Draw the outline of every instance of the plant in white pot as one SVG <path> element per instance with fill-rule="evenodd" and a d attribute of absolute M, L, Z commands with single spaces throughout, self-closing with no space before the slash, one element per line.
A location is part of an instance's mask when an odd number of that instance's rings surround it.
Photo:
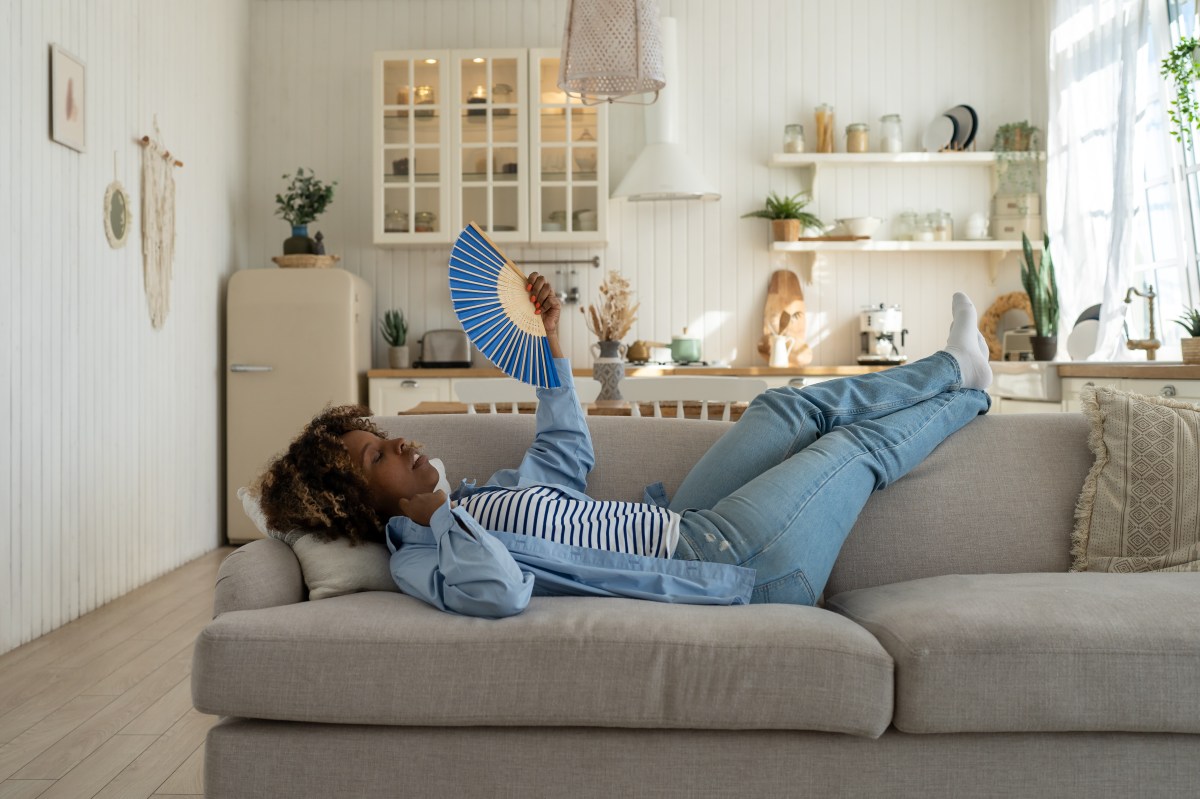
<path fill-rule="evenodd" d="M 1187 331 L 1188 337 L 1181 339 L 1182 361 L 1186 364 L 1200 364 L 1200 310 L 1193 308 L 1185 308 L 1184 314 L 1178 319 L 1174 321 Z"/>
<path fill-rule="evenodd" d="M 770 192 L 765 201 L 763 208 L 744 214 L 742 218 L 763 218 L 771 220 L 773 241 L 797 241 L 805 230 L 824 231 L 824 223 L 814 215 L 803 210 L 811 200 L 806 194 L 798 193 L 789 197 Z"/>
<path fill-rule="evenodd" d="M 381 333 L 385 341 L 389 346 L 389 366 L 394 369 L 404 369 L 409 368 L 410 362 L 408 348 L 406 344 L 408 327 L 403 312 L 397 309 L 393 309 L 385 312 L 384 316 L 380 324 Z"/>
<path fill-rule="evenodd" d="M 1051 361 L 1057 351 L 1057 335 L 1059 316 L 1059 298 L 1053 263 L 1050 252 L 1049 235 L 1045 236 L 1040 262 L 1035 262 L 1032 246 L 1027 236 L 1023 232 L 1022 237 L 1024 261 L 1021 266 L 1021 278 L 1023 286 L 1030 299 L 1036 335 L 1030 338 L 1035 361 Z"/>

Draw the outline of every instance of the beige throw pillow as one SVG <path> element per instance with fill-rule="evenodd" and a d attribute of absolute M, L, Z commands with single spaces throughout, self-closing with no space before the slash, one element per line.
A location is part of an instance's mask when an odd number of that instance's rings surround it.
<path fill-rule="evenodd" d="M 371 542 L 354 546 L 344 539 L 325 541 L 309 532 L 297 530 L 284 534 L 269 527 L 256 494 L 244 486 L 237 492 L 247 515 L 264 535 L 279 539 L 290 545 L 300 563 L 304 580 L 309 590 L 309 600 L 316 600 L 362 591 L 399 591 L 390 573 L 390 554 L 384 544 Z"/>
<path fill-rule="evenodd" d="M 1165 571 L 1200 571 L 1200 407 L 1171 399 L 1146 397 L 1105 387 L 1086 387 L 1081 393 L 1083 411 L 1090 420 L 1089 446 L 1096 457 L 1077 503 L 1072 545 L 1073 571 L 1128 572 Z"/>

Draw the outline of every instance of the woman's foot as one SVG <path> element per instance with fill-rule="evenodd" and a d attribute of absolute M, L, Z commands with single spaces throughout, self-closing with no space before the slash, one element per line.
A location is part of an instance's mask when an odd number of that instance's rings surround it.
<path fill-rule="evenodd" d="M 978 316 L 977 311 L 971 300 L 964 293 L 956 292 L 953 297 L 952 304 L 953 319 L 945 350 L 955 358 L 960 367 L 963 388 L 985 390 L 992 382 L 992 373 L 989 363 L 989 353 L 986 341 L 978 329 Z"/>

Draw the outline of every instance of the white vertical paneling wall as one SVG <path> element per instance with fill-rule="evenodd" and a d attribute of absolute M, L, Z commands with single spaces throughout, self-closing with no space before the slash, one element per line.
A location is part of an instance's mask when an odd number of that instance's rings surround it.
<path fill-rule="evenodd" d="M 165 3 L 153 0 L 6 0 L 0 6 L 0 219 L 4 219 L 4 264 L 0 271 L 0 418 L 4 439 L 0 467 L 0 653 L 30 640 L 215 547 L 221 536 L 220 428 L 222 387 L 221 313 L 224 282 L 243 257 L 247 123 L 249 0 Z M 152 331 L 142 284 L 139 159 L 135 138 L 150 132 L 156 113 L 165 142 L 186 166 L 176 172 L 176 252 L 170 314 L 162 330 Z M 78 153 L 53 142 L 48 135 L 49 43 L 56 43 L 86 62 L 86 153 Z M 116 177 L 131 195 L 135 216 L 126 248 L 108 248 L 101 206 L 107 186 Z"/>
<path fill-rule="evenodd" d="M 766 167 L 768 154 L 780 149 L 784 124 L 800 121 L 813 142 L 813 107 L 824 101 L 835 105 L 839 147 L 844 124 L 866 120 L 875 136 L 883 113 L 901 113 L 908 149 L 919 149 L 921 133 L 931 119 L 953 105 L 967 102 L 981 113 L 980 149 L 990 149 L 997 125 L 1026 118 L 1045 128 L 1045 0 L 661 0 L 662 12 L 678 19 L 682 138 L 723 198 L 717 204 L 612 202 L 609 246 L 598 250 L 545 247 L 507 248 L 515 258 L 602 257 L 602 270 L 579 269 L 582 293 L 592 299 L 605 268 L 619 268 L 632 280 L 642 307 L 631 337 L 666 341 L 685 326 L 704 337 L 704 355 L 746 365 L 763 364 L 755 350 L 770 271 L 791 265 L 788 257 L 768 252 L 766 222 L 739 217 L 758 207 L 769 190 L 792 193 L 801 189 L 800 174 Z M 344 266 L 375 285 L 378 309 L 404 308 L 415 338 L 426 330 L 455 324 L 443 275 L 447 248 L 381 249 L 371 245 L 371 54 L 386 49 L 559 46 L 566 0 L 255 0 L 251 6 L 251 169 L 247 202 L 250 245 L 245 267 L 267 267 L 290 231 L 272 212 L 281 175 L 303 165 L 339 182 L 336 201 L 317 225 Z M 1009 255 L 994 286 L 988 280 L 987 255 L 833 255 L 819 261 L 805 290 L 816 364 L 853 363 L 859 307 L 874 302 L 900 303 L 904 308 L 910 356 L 928 355 L 944 343 L 952 291 L 965 290 L 984 308 L 999 294 L 1020 288 L 1016 257 Z M 868 214 L 888 218 L 903 208 L 951 211 L 960 231 L 969 212 L 989 210 L 990 186 L 986 168 L 856 168 L 822 171 L 812 209 L 825 219 Z M 612 114 L 611 184 L 616 187 L 643 141 L 641 110 L 617 105 Z M 576 362 L 587 363 L 589 338 L 579 314 L 573 311 L 563 341 Z M 376 365 L 385 365 L 382 341 L 376 339 Z"/>

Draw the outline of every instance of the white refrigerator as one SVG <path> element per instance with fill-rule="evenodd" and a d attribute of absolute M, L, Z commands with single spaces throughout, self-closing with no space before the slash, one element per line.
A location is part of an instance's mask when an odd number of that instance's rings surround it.
<path fill-rule="evenodd" d="M 374 292 L 360 277 L 339 269 L 241 269 L 230 278 L 227 289 L 226 350 L 226 436 L 227 538 L 234 544 L 262 537 L 244 512 L 236 491 L 254 481 L 272 457 L 282 452 L 310 419 L 329 405 L 363 403 L 366 396 L 366 373 L 370 366 Z"/>

